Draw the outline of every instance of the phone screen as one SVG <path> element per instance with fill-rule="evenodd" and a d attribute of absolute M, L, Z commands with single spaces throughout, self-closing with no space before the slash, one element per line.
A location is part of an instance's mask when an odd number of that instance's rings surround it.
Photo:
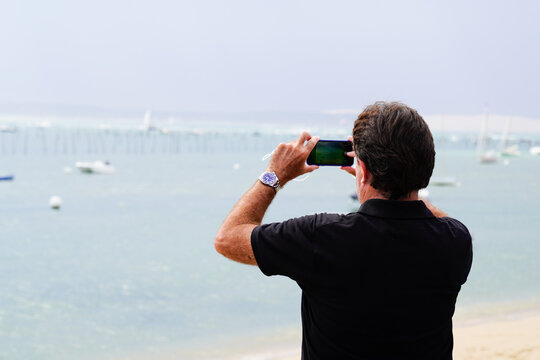
<path fill-rule="evenodd" d="M 346 155 L 346 153 L 352 151 L 352 144 L 350 141 L 330 140 L 319 140 L 318 142 L 308 157 L 307 162 L 310 165 L 322 165 L 345 166 L 353 166 L 353 158 Z"/>

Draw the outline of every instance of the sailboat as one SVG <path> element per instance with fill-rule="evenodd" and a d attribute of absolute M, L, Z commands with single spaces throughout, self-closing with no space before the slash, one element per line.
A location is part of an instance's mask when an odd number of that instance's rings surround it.
<path fill-rule="evenodd" d="M 479 154 L 478 161 L 483 164 L 489 164 L 497 162 L 498 158 L 497 153 L 493 150 L 487 150 L 487 130 L 488 112 L 486 109 L 485 114 L 482 120 L 481 126 L 481 130 L 479 138 L 477 142 L 477 151 Z"/>
<path fill-rule="evenodd" d="M 142 131 L 153 132 L 158 132 L 162 134 L 169 134 L 171 131 L 169 129 L 162 127 L 157 126 L 150 123 L 151 117 L 151 113 L 150 111 L 146 111 L 143 121 Z"/>
<path fill-rule="evenodd" d="M 455 177 L 447 176 L 441 177 L 432 177 L 428 185 L 435 186 L 447 186 L 451 187 L 460 185 Z M 445 132 L 445 125 L 444 116 L 441 116 L 441 134 L 442 132 L 441 138 L 442 168 L 442 173 L 446 175 L 446 142 L 447 140 Z"/>
<path fill-rule="evenodd" d="M 518 144 L 510 145 L 509 144 L 509 131 L 511 122 L 511 118 L 508 118 L 506 122 L 505 127 L 502 138 L 501 139 L 501 156 L 506 157 L 516 157 L 520 155 Z"/>

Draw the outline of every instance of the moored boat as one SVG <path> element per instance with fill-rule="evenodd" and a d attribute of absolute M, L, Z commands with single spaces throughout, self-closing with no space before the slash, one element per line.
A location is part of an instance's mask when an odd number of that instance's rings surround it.
<path fill-rule="evenodd" d="M 75 165 L 82 173 L 93 174 L 93 173 L 100 174 L 110 174 L 115 172 L 115 167 L 111 165 L 108 161 L 102 162 L 104 161 L 96 161 L 92 162 L 76 162 Z"/>

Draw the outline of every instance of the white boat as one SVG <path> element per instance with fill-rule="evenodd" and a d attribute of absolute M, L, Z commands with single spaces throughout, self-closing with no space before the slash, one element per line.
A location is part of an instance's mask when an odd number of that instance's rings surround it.
<path fill-rule="evenodd" d="M 441 173 L 446 175 L 446 145 L 447 139 L 445 131 L 445 119 L 443 115 L 441 115 L 441 141 L 440 139 L 441 147 L 441 152 L 440 150 L 441 158 Z M 432 177 L 430 180 L 429 185 L 436 186 L 444 186 L 455 187 L 459 185 L 459 183 L 455 177 L 447 176 L 443 176 L 441 177 Z"/>
<path fill-rule="evenodd" d="M 76 162 L 75 165 L 82 173 L 94 174 L 110 174 L 115 172 L 115 167 L 111 165 L 108 161 L 102 162 L 104 161 L 96 161 L 92 162 Z"/>
<path fill-rule="evenodd" d="M 51 127 L 51 123 L 47 121 L 43 121 L 35 124 L 35 127 L 40 129 L 44 129 L 49 128 Z"/>
<path fill-rule="evenodd" d="M 170 134 L 171 130 L 167 128 L 161 127 L 154 125 L 151 124 L 151 113 L 150 111 L 146 111 L 143 121 L 143 123 L 142 130 L 148 132 L 158 132 L 162 134 Z"/>
<path fill-rule="evenodd" d="M 12 125 L 0 125 L 0 132 L 9 133 L 16 133 L 18 128 Z"/>
<path fill-rule="evenodd" d="M 536 156 L 540 156 L 540 146 L 535 146 L 531 147 L 529 151 L 530 151 L 530 154 Z"/>
<path fill-rule="evenodd" d="M 500 155 L 504 157 L 515 157 L 520 156 L 520 153 L 518 145 L 519 144 L 509 145 L 509 135 L 512 118 L 508 118 L 504 129 L 503 135 L 501 139 L 501 150 L 502 148 Z"/>
<path fill-rule="evenodd" d="M 477 144 L 477 151 L 479 154 L 478 161 L 483 164 L 489 164 L 497 162 L 498 158 L 497 153 L 493 150 L 487 150 L 487 138 L 488 140 L 487 132 L 488 112 L 486 109 L 484 118 L 482 120 L 481 126 L 481 130 Z"/>
<path fill-rule="evenodd" d="M 516 143 L 515 145 L 509 146 L 504 149 L 501 153 L 501 156 L 506 157 L 515 157 L 520 156 L 521 153 L 520 152 Z"/>
<path fill-rule="evenodd" d="M 495 151 L 494 150 L 491 150 L 481 153 L 478 159 L 479 162 L 485 164 L 496 163 L 498 159 L 498 157 Z"/>

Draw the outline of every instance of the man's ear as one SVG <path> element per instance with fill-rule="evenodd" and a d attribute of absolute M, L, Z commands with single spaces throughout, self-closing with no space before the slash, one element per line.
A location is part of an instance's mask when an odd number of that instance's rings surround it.
<path fill-rule="evenodd" d="M 359 169 L 360 170 L 361 170 L 360 174 L 358 174 L 356 175 L 362 177 L 359 179 L 361 183 L 369 183 L 369 181 L 371 177 L 371 175 L 367 168 L 365 164 L 362 160 L 358 159 L 357 160 L 357 165 Z"/>

